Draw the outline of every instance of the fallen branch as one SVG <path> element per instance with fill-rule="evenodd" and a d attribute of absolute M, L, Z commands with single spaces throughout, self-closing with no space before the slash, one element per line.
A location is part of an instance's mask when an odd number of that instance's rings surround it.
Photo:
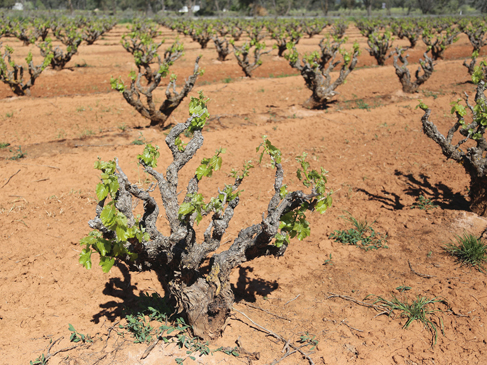
<path fill-rule="evenodd" d="M 10 176 L 6 183 L 0 188 L 2 188 L 7 185 L 14 176 L 18 174 L 21 170 L 19 169 L 17 172 Z"/>
<path fill-rule="evenodd" d="M 44 363 L 47 364 L 47 363 L 51 357 L 53 357 L 59 353 L 69 351 L 78 347 L 84 346 L 87 344 L 79 344 L 64 348 L 57 351 L 51 354 L 50 351 L 55 344 L 61 341 L 61 340 L 65 338 L 63 336 L 53 341 L 49 346 L 47 350 L 47 355 L 45 356 Z"/>
<path fill-rule="evenodd" d="M 408 261 L 409 267 L 412 272 L 418 276 L 425 278 L 433 278 L 437 276 L 428 275 L 426 274 L 422 274 L 417 272 L 413 269 L 411 264 L 409 260 Z"/>
<path fill-rule="evenodd" d="M 234 308 L 232 309 L 245 317 L 255 326 L 264 332 L 270 335 L 286 344 L 289 343 L 283 337 L 270 330 L 269 330 L 262 326 L 258 324 L 251 319 L 244 313 Z M 308 356 L 313 353 L 315 352 L 312 352 L 308 354 L 304 353 L 301 349 L 302 346 L 298 347 L 292 344 L 288 344 L 292 349 L 297 351 L 307 359 L 310 365 L 315 365 L 314 361 Z"/>

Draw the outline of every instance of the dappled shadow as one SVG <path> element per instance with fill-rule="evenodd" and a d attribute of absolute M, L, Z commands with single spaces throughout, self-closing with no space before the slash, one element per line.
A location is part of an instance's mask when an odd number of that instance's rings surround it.
<path fill-rule="evenodd" d="M 256 302 L 256 295 L 264 296 L 268 295 L 278 288 L 278 283 L 275 281 L 271 281 L 260 279 L 252 279 L 248 277 L 248 272 L 253 272 L 253 268 L 249 267 L 239 267 L 239 277 L 236 286 L 232 284 L 232 289 L 235 295 L 237 301 L 244 299 L 249 302 Z"/>
<path fill-rule="evenodd" d="M 395 170 L 395 175 L 406 183 L 408 187 L 404 192 L 408 195 L 415 197 L 422 195 L 433 201 L 443 209 L 458 210 L 469 210 L 469 203 L 461 193 L 454 193 L 451 188 L 441 182 L 432 184 L 429 177 L 421 173 L 417 178 L 412 174 L 406 174 L 398 170 Z"/>
<path fill-rule="evenodd" d="M 359 189 L 359 188 L 355 191 L 362 192 L 368 196 L 370 200 L 378 201 L 382 203 L 386 209 L 391 210 L 399 210 L 405 207 L 400 201 L 401 200 L 400 196 L 395 193 L 389 192 L 384 189 L 382 189 L 383 196 L 377 194 L 373 194 L 369 192 L 364 189 Z"/>

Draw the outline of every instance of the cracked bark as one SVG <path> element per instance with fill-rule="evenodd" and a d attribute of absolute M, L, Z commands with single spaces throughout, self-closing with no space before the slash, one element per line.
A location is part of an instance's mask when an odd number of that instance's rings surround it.
<path fill-rule="evenodd" d="M 204 140 L 201 130 L 196 130 L 183 151 L 179 150 L 175 140 L 190 126 L 195 116 L 191 116 L 185 123 L 181 123 L 172 128 L 165 141 L 172 154 L 173 160 L 164 173 L 159 172 L 140 161 L 145 171 L 156 179 L 168 223 L 170 227 L 170 234 L 165 236 L 157 230 L 157 219 L 159 215 L 159 208 L 155 200 L 150 194 L 152 190 L 144 190 L 131 183 L 116 159 L 116 175 L 120 186 L 116 199 L 116 208 L 126 216 L 130 227 L 137 223 L 133 215 L 132 199 L 142 200 L 144 212 L 139 224 L 149 233 L 150 240 L 141 242 L 134 240 L 126 243 L 128 249 L 132 252 L 138 253 L 138 258 L 132 263 L 129 257 L 119 257 L 130 269 L 139 271 L 152 270 L 156 272 L 166 291 L 166 297 L 174 302 L 179 312 L 184 314 L 193 329 L 194 335 L 207 339 L 214 339 L 220 335 L 234 303 L 234 297 L 229 280 L 232 270 L 242 263 L 264 255 L 282 256 L 286 250 L 286 245 L 278 248 L 271 243 L 278 232 L 281 216 L 299 207 L 304 203 L 308 203 L 311 211 L 317 202 L 314 190 L 309 194 L 299 191 L 288 192 L 285 197 L 281 197 L 280 191 L 283 184 L 284 172 L 281 164 L 276 164 L 274 183 L 274 194 L 268 204 L 267 211 L 263 213 L 261 222 L 242 229 L 229 248 L 215 255 L 241 199 L 235 194 L 227 202 L 228 194 L 224 197 L 222 210 L 202 212 L 206 216 L 210 216 L 210 221 L 201 241 L 198 240 L 192 227 L 195 222 L 195 214 L 179 218 L 179 172 L 195 155 L 202 145 Z M 105 199 L 97 205 L 95 218 L 88 223 L 91 227 L 101 231 L 106 238 L 115 233 L 103 226 L 100 217 Z M 183 203 L 191 200 L 191 195 L 198 191 L 199 180 L 194 176 L 188 183 Z M 237 191 L 244 177 L 237 176 L 232 186 L 232 191 Z M 202 266 L 209 259 L 209 275 L 203 275 Z"/>
<path fill-rule="evenodd" d="M 423 53 L 424 61 L 420 59 L 420 67 L 416 70 L 415 75 L 415 81 L 412 81 L 410 73 L 407 67 L 408 63 L 407 59 L 410 55 L 403 56 L 403 52 L 407 50 L 396 47 L 396 50 L 392 52 L 393 56 L 393 63 L 395 70 L 396 74 L 399 78 L 400 83 L 401 82 L 403 91 L 409 93 L 416 93 L 420 85 L 426 82 L 430 77 L 434 71 L 434 66 L 432 58 L 428 57 L 427 53 Z M 404 65 L 401 66 L 398 65 L 398 60 Z M 421 69 L 422 69 L 424 74 L 420 75 Z"/>
<path fill-rule="evenodd" d="M 316 109 L 326 108 L 328 103 L 338 94 L 335 90 L 339 85 L 343 84 L 346 78 L 353 70 L 357 64 L 359 52 L 358 50 L 354 51 L 349 65 L 342 64 L 338 78 L 332 83 L 330 72 L 338 65 L 342 62 L 335 60 L 340 48 L 336 48 L 327 66 L 323 67 L 320 61 L 313 65 L 303 58 L 301 62 L 298 56 L 295 63 L 290 62 L 291 67 L 299 70 L 305 81 L 306 85 L 312 92 L 311 96 L 303 105 L 305 108 Z"/>
<path fill-rule="evenodd" d="M 485 132 L 486 126 L 479 123 L 480 117 L 475 111 L 473 106 L 470 105 L 468 96 L 466 93 L 466 101 L 468 109 L 473 115 L 473 121 L 468 125 L 463 116 L 456 113 L 457 121 L 450 129 L 446 137 L 440 133 L 434 123 L 429 120 L 431 112 L 431 109 L 423 109 L 425 113 L 422 118 L 423 132 L 441 147 L 443 153 L 448 159 L 452 159 L 461 164 L 470 177 L 470 188 L 469 195 L 471 200 L 470 205 L 471 210 L 481 216 L 487 216 L 487 142 L 485 138 Z M 477 105 L 481 105 L 482 113 L 486 113 L 487 100 L 485 96 L 485 84 L 482 80 L 477 87 L 477 92 L 475 96 L 475 101 Z M 452 142 L 454 135 L 458 131 L 464 138 L 456 144 Z M 474 141 L 476 145 L 462 149 L 462 145 L 469 140 Z M 474 133 L 478 133 L 479 137 L 473 140 Z"/>

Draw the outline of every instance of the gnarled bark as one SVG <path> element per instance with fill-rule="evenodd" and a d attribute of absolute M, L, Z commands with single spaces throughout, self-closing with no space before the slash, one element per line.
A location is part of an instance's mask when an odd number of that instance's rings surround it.
<path fill-rule="evenodd" d="M 424 61 L 420 59 L 420 67 L 416 70 L 415 75 L 415 82 L 411 81 L 411 76 L 409 71 L 407 67 L 408 63 L 407 59 L 410 55 L 403 56 L 403 52 L 407 50 L 396 47 L 396 49 L 393 53 L 393 63 L 395 70 L 396 74 L 401 82 L 403 91 L 407 93 L 416 93 L 420 85 L 426 82 L 432 74 L 434 70 L 434 66 L 432 58 L 428 57 L 427 53 L 424 53 Z M 400 60 L 403 65 L 401 66 L 398 65 L 398 60 Z M 424 74 L 420 75 L 421 69 L 422 69 Z"/>
<path fill-rule="evenodd" d="M 338 78 L 332 83 L 330 72 L 342 61 L 335 61 L 337 55 L 339 51 L 339 45 L 334 51 L 332 57 L 328 60 L 328 65 L 324 64 L 322 58 L 310 60 L 304 57 L 300 60 L 296 49 L 293 46 L 293 53 L 288 57 L 291 67 L 299 70 L 305 81 L 306 85 L 312 92 L 311 96 L 303 105 L 305 108 L 314 109 L 326 108 L 332 99 L 338 94 L 335 90 L 339 85 L 343 84 L 346 78 L 353 70 L 357 64 L 359 52 L 358 47 L 354 47 L 353 54 L 348 63 L 344 62 L 340 70 Z"/>
<path fill-rule="evenodd" d="M 145 73 L 139 72 L 136 79 L 131 82 L 130 88 L 123 91 L 123 95 L 126 101 L 131 105 L 144 117 L 150 120 L 150 126 L 156 126 L 163 128 L 167 120 L 172 113 L 180 104 L 193 88 L 199 74 L 199 61 L 202 56 L 198 56 L 195 62 L 193 74 L 189 76 L 180 92 L 176 90 L 176 79 L 171 79 L 166 88 L 166 98 L 159 108 L 156 107 L 152 93 L 161 82 L 162 74 L 159 73 L 153 74 L 149 71 Z M 142 86 L 141 79 L 146 74 L 152 74 L 151 81 L 147 86 Z M 141 99 L 141 94 L 146 98 L 146 104 Z"/>
<path fill-rule="evenodd" d="M 115 208 L 126 217 L 129 227 L 143 228 L 150 238 L 130 239 L 123 244 L 129 252 L 138 254 L 136 259 L 119 254 L 118 259 L 126 263 L 130 269 L 139 271 L 152 270 L 156 271 L 166 291 L 166 297 L 174 302 L 179 311 L 185 315 L 195 335 L 207 339 L 213 339 L 219 336 L 230 313 L 234 300 L 229 280 L 232 270 L 242 263 L 264 255 L 282 256 L 288 245 L 277 246 L 271 243 L 278 233 L 287 235 L 286 231 L 280 228 L 280 222 L 283 216 L 298 209 L 312 210 L 326 198 L 329 207 L 328 196 L 322 192 L 318 193 L 313 182 L 309 195 L 301 191 L 282 192 L 284 173 L 281 163 L 271 157 L 275 168 L 274 193 L 268 204 L 267 210 L 263 213 L 261 222 L 242 229 L 230 247 L 217 254 L 224 234 L 241 199 L 236 192 L 247 173 L 236 174 L 233 184 L 218 192 L 221 205 L 216 209 L 210 207 L 202 208 L 201 216 L 210 216 L 210 222 L 199 242 L 193 228 L 198 215 L 196 211 L 182 216 L 180 210 L 182 204 L 190 202 L 198 191 L 199 179 L 197 174 L 189 181 L 183 203 L 179 204 L 178 197 L 182 191 L 179 185 L 179 172 L 194 156 L 203 143 L 202 127 L 193 130 L 193 136 L 183 149 L 178 142 L 180 135 L 191 126 L 195 118 L 202 115 L 192 115 L 185 123 L 181 123 L 172 128 L 165 141 L 172 154 L 173 159 L 164 174 L 145 164 L 144 159 L 139 161 L 146 172 L 155 178 L 170 229 L 169 235 L 164 235 L 156 229 L 160 210 L 155 199 L 150 195 L 151 189 L 144 190 L 131 183 L 115 158 L 115 172 L 119 185 L 115 201 Z M 102 233 L 104 239 L 116 239 L 117 232 L 103 226 L 102 213 L 107 198 L 98 202 L 95 218 L 89 222 L 90 227 Z M 143 201 L 144 214 L 139 222 L 133 215 L 133 200 Z M 209 257 L 209 274 L 203 274 L 202 266 Z"/>
<path fill-rule="evenodd" d="M 213 39 L 218 55 L 218 60 L 221 61 L 225 61 L 226 57 L 231 53 L 231 51 L 229 47 L 229 42 L 223 35 L 221 39 L 217 36 L 215 36 L 211 39 Z"/>
<path fill-rule="evenodd" d="M 485 95 L 485 83 L 481 80 L 477 87 L 477 92 L 475 98 L 476 105 L 481 107 L 478 113 L 470 103 L 466 93 L 466 102 L 468 110 L 473 114 L 473 121 L 469 124 L 466 123 L 463 113 L 456 112 L 457 121 L 450 129 L 446 137 L 440 133 L 434 123 L 429 120 L 431 112 L 426 106 L 420 105 L 425 112 L 422 118 L 423 132 L 440 146 L 444 155 L 449 159 L 451 158 L 461 164 L 469 175 L 471 180 L 469 193 L 471 201 L 470 206 L 472 211 L 482 216 L 487 216 L 487 142 L 485 138 L 485 132 L 487 124 L 482 114 L 487 112 L 487 99 Z M 454 135 L 457 131 L 464 137 L 456 145 L 452 142 Z M 468 141 L 474 141 L 476 145 L 463 150 L 461 146 Z"/>
<path fill-rule="evenodd" d="M 262 64 L 260 57 L 271 52 L 271 50 L 263 51 L 265 48 L 265 44 L 257 43 L 253 42 L 243 44 L 242 47 L 236 47 L 234 42 L 231 43 L 234 49 L 234 53 L 238 63 L 244 72 L 246 77 L 252 77 L 252 72 Z M 252 63 L 249 56 L 252 47 L 253 49 L 254 56 L 254 60 Z"/>

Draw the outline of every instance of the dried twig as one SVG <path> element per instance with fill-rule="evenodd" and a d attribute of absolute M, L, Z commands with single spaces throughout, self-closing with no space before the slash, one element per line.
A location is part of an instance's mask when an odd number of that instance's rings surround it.
<path fill-rule="evenodd" d="M 36 166 L 46 167 L 59 170 L 61 169 L 58 167 L 47 165 L 34 164 L 24 163 L 17 163 L 21 165 Z"/>
<path fill-rule="evenodd" d="M 7 181 L 1 188 L 2 188 L 8 184 L 13 177 L 21 171 L 20 168 L 18 171 L 9 177 Z"/>
<path fill-rule="evenodd" d="M 363 330 L 357 329 L 353 327 L 351 327 L 346 321 L 345 323 L 345 319 L 344 319 L 339 323 L 341 324 L 343 323 L 344 324 L 349 328 L 356 331 L 361 332 L 363 332 Z"/>
<path fill-rule="evenodd" d="M 353 113 L 345 112 L 341 110 L 336 110 L 339 112 L 344 114 L 351 115 L 355 117 L 361 121 L 365 123 L 365 121 L 361 118 L 355 114 Z"/>
<path fill-rule="evenodd" d="M 106 147 L 111 146 L 109 147 L 118 146 L 120 145 L 110 144 L 101 144 L 97 145 L 81 144 L 77 144 L 73 146 L 76 148 L 81 147 Z"/>
<path fill-rule="evenodd" d="M 41 179 L 33 181 L 34 182 L 40 182 L 49 180 L 49 178 L 44 178 L 42 179 Z"/>
<path fill-rule="evenodd" d="M 268 329 L 258 324 L 251 319 L 244 313 L 234 308 L 232 309 L 245 317 L 255 326 L 264 332 L 272 336 L 286 344 L 289 342 L 283 338 L 283 337 Z M 310 365 L 315 365 L 314 361 L 308 356 L 314 352 L 312 352 L 308 354 L 304 353 L 300 348 L 304 346 L 298 347 L 292 344 L 289 344 L 290 347 L 297 351 L 307 359 Z"/>
<path fill-rule="evenodd" d="M 105 342 L 105 346 L 104 344 L 103 350 L 107 347 L 108 341 L 110 337 L 112 331 L 115 327 L 116 326 L 121 322 L 119 321 L 118 320 L 115 324 L 108 328 L 106 341 Z"/>
<path fill-rule="evenodd" d="M 283 305 L 286 305 L 293 301 L 297 299 L 301 294 L 298 294 L 296 297 L 290 300 Z"/>
<path fill-rule="evenodd" d="M 212 92 L 218 92 L 226 88 L 228 85 L 223 86 L 222 88 L 215 90 L 209 91 Z"/>
<path fill-rule="evenodd" d="M 142 360 L 146 358 L 154 348 L 160 341 L 161 337 L 159 336 L 158 336 L 155 342 L 152 343 L 144 352 L 140 358 L 140 360 Z"/>
<path fill-rule="evenodd" d="M 270 365 L 275 365 L 279 363 L 279 362 L 283 360 L 287 357 L 297 352 L 297 350 L 290 351 L 288 350 L 284 356 L 279 359 L 274 360 Z"/>
<path fill-rule="evenodd" d="M 53 357 L 59 353 L 69 351 L 78 347 L 84 346 L 87 345 L 83 343 L 64 348 L 57 351 L 51 354 L 50 351 L 55 344 L 61 341 L 61 340 L 65 338 L 63 336 L 53 341 L 49 346 L 47 350 L 47 354 L 45 357 L 45 363 L 47 363 L 51 357 Z"/>
<path fill-rule="evenodd" d="M 418 276 L 425 278 L 433 278 L 437 276 L 428 275 L 426 274 L 422 274 L 417 272 L 413 269 L 411 264 L 409 260 L 408 261 L 409 267 L 413 273 L 417 275 Z"/>
<path fill-rule="evenodd" d="M 250 307 L 256 309 L 263 311 L 271 315 L 284 320 L 291 322 L 291 320 L 287 318 L 280 316 L 269 311 L 260 307 L 256 306 L 253 305 L 248 303 L 242 302 L 240 302 L 240 303 Z"/>
<path fill-rule="evenodd" d="M 476 297 L 471 294 L 470 294 L 477 302 L 482 308 L 485 312 L 485 308 Z"/>
<path fill-rule="evenodd" d="M 385 307 L 378 305 L 367 303 L 348 296 L 342 295 L 337 294 L 329 292 L 328 294 L 331 294 L 325 299 L 328 299 L 335 298 L 335 297 L 350 301 L 355 303 L 356 304 L 377 309 L 384 309 Z"/>

